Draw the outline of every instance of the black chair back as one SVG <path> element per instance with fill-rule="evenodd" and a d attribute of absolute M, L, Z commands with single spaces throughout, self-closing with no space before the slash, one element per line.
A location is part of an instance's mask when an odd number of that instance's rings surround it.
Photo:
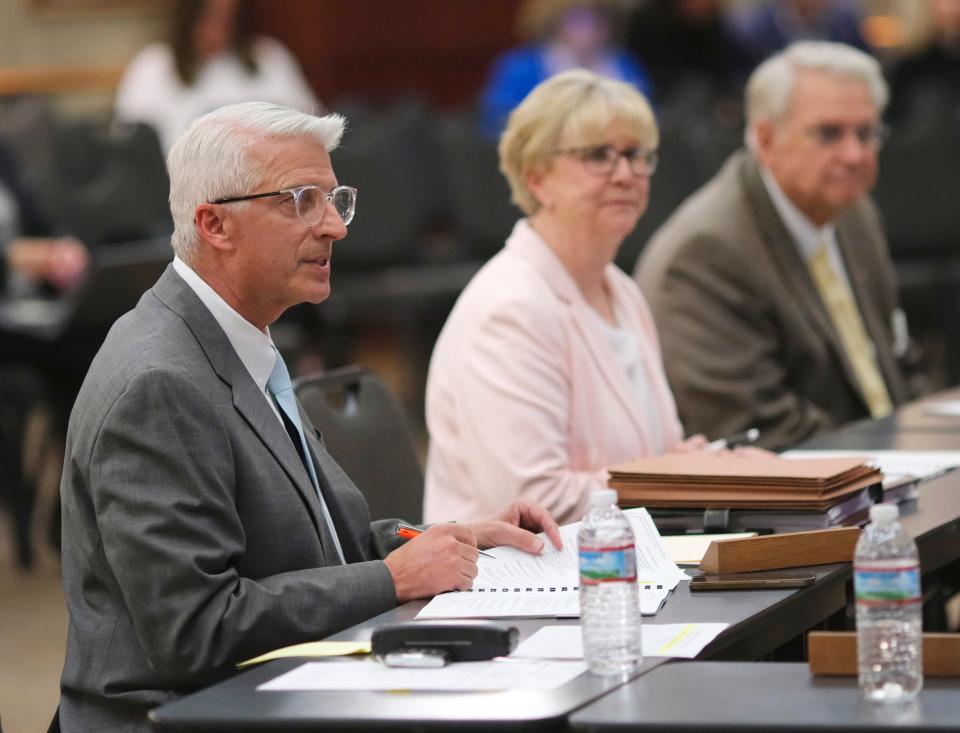
<path fill-rule="evenodd" d="M 170 234 L 173 228 L 168 205 L 169 184 L 164 159 L 156 133 L 146 125 L 129 125 L 108 136 L 102 134 L 90 123 L 75 123 L 59 130 L 54 141 L 53 171 L 47 188 L 52 212 L 64 229 L 91 246 L 139 240 Z"/>
<path fill-rule="evenodd" d="M 524 213 L 511 203 L 509 185 L 500 171 L 496 142 L 483 136 L 472 118 L 465 116 L 455 116 L 442 121 L 441 136 L 445 177 L 448 187 L 447 193 L 456 236 L 471 255 L 484 260 L 497 253 L 503 246 L 515 223 Z"/>
<path fill-rule="evenodd" d="M 417 261 L 424 238 L 439 207 L 435 155 L 430 133 L 431 118 L 423 106 L 412 101 L 395 106 L 383 115 L 359 122 L 349 128 L 341 146 L 332 152 L 332 162 L 340 182 L 358 188 L 356 217 L 350 225 L 348 238 L 334 246 L 333 262 L 337 271 L 372 271 Z"/>
<path fill-rule="evenodd" d="M 321 433 L 327 450 L 364 494 L 373 519 L 396 517 L 419 523 L 422 515 L 423 473 L 401 406 L 378 376 L 365 368 L 352 366 L 298 379 L 294 385 L 297 396 L 314 425 Z"/>

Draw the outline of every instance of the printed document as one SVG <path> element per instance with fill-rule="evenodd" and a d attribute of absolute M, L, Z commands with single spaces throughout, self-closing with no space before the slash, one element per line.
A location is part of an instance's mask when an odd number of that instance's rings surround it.
<path fill-rule="evenodd" d="M 441 668 L 391 668 L 373 660 L 353 661 L 308 662 L 257 687 L 257 691 L 344 691 L 398 691 L 416 690 L 447 691 L 486 691 L 510 689 L 549 690 L 562 686 L 586 670 L 583 661 L 510 660 L 453 663 Z"/>
<path fill-rule="evenodd" d="M 512 547 L 496 547 L 486 551 L 491 557 L 478 557 L 478 573 L 471 591 L 445 593 L 437 596 L 420 611 L 417 618 L 460 618 L 543 617 L 579 617 L 579 562 L 576 544 L 580 522 L 560 527 L 563 547 L 558 551 L 542 533 L 545 550 L 539 555 L 532 555 Z M 645 508 L 625 510 L 634 530 L 641 611 L 649 616 L 655 614 L 678 581 L 690 579 L 671 559 L 655 526 Z"/>
<path fill-rule="evenodd" d="M 792 450 L 779 454 L 785 458 L 863 457 L 881 470 L 884 475 L 885 484 L 889 481 L 911 476 L 921 481 L 927 480 L 960 466 L 960 451 L 911 451 L 889 450 Z"/>
<path fill-rule="evenodd" d="M 727 627 L 728 623 L 705 623 L 647 624 L 641 625 L 642 651 L 644 657 L 694 658 L 708 644 Z M 520 644 L 510 657 L 548 659 L 583 659 L 582 631 L 580 625 L 555 625 L 543 627 Z"/>

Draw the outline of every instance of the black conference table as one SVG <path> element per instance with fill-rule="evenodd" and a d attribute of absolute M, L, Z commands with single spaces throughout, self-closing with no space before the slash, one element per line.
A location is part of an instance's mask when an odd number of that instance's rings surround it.
<path fill-rule="evenodd" d="M 644 709 L 635 707 L 635 696 L 642 693 L 648 679 L 662 679 L 678 667 L 691 667 L 691 674 L 702 668 L 699 687 L 711 684 L 710 670 L 755 669 L 756 678 L 766 680 L 764 672 L 783 666 L 772 662 L 752 663 L 846 610 L 850 565 L 841 564 L 810 568 L 818 577 L 814 585 L 800 590 L 741 591 L 690 596 L 687 582 L 679 584 L 655 619 L 645 619 L 647 623 L 725 622 L 731 625 L 699 654 L 697 662 L 670 662 L 664 659 L 647 659 L 631 681 L 608 681 L 585 674 L 552 691 L 511 690 L 479 693 L 291 692 L 257 691 L 257 686 L 304 663 L 304 658 L 272 661 L 153 711 L 150 716 L 161 730 L 452 730 L 461 728 L 515 730 L 568 730 L 569 722 L 580 728 L 603 730 L 645 725 Z M 903 524 L 918 543 L 924 573 L 936 571 L 960 558 L 960 474 L 959 470 L 922 484 L 919 499 L 901 505 Z M 810 441 L 802 447 L 857 449 L 901 448 L 914 449 L 960 449 L 960 431 L 948 424 L 942 431 L 930 425 L 900 429 L 890 417 L 882 428 L 867 421 Z M 424 602 L 414 602 L 376 617 L 329 638 L 336 640 L 366 640 L 378 625 L 412 619 Z M 525 638 L 546 624 L 575 622 L 537 619 L 511 620 Z M 808 675 L 806 664 L 784 666 Z M 739 694 L 748 699 L 754 689 L 744 685 Z M 686 689 L 687 695 L 696 696 L 699 686 Z M 620 719 L 632 709 L 635 721 Z M 732 660 L 749 662 L 730 667 Z M 792 689 L 784 684 L 780 696 Z"/>
<path fill-rule="evenodd" d="M 552 691 L 511 690 L 495 692 L 463 693 L 306 692 L 258 692 L 255 687 L 304 663 L 304 659 L 275 660 L 153 711 L 151 716 L 162 730 L 189 730 L 404 729 L 452 730 L 467 727 L 485 729 L 495 726 L 500 730 L 564 730 L 566 715 L 624 683 L 623 679 L 611 681 L 585 674 Z M 817 576 L 816 584 L 805 589 L 712 593 L 691 597 L 687 583 L 681 581 L 655 619 L 645 618 L 647 623 L 726 622 L 731 625 L 700 654 L 705 659 L 755 659 L 770 652 L 846 607 L 845 586 L 851 575 L 847 564 L 810 568 Z M 412 619 L 425 602 L 407 604 L 329 638 L 333 640 L 366 640 L 380 624 Z M 544 625 L 577 622 L 542 619 L 511 619 L 524 639 Z M 668 660 L 648 657 L 637 674 L 643 674 Z"/>
<path fill-rule="evenodd" d="M 663 665 L 571 715 L 569 724 L 576 730 L 604 732 L 625 730 L 704 731 L 814 730 L 819 731 L 931 731 L 960 728 L 960 680 L 928 680 L 914 705 L 891 708 L 860 704 L 856 678 L 812 678 L 806 664 L 684 662 L 678 661 Z M 903 407 L 883 420 L 857 422 L 833 433 L 819 435 L 800 446 L 808 449 L 877 450 L 960 450 L 960 419 L 926 414 L 925 407 L 933 401 L 960 399 L 960 390 L 952 390 Z M 917 543 L 925 581 L 960 559 L 960 469 L 921 484 L 918 499 L 900 504 L 902 525 Z"/>
<path fill-rule="evenodd" d="M 925 680 L 924 689 L 913 704 L 897 706 L 873 706 L 861 702 L 856 678 L 812 677 L 806 663 L 679 662 L 662 666 L 572 715 L 569 723 L 574 730 L 601 733 L 624 731 L 755 733 L 762 731 L 868 732 L 957 730 L 960 720 L 960 679 Z"/>

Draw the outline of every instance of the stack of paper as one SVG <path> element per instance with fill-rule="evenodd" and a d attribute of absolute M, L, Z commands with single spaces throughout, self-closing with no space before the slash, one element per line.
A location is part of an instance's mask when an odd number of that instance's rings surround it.
<path fill-rule="evenodd" d="M 471 591 L 443 593 L 437 596 L 420 611 L 417 618 L 579 617 L 579 570 L 577 550 L 577 534 L 581 523 L 573 523 L 559 528 L 564 546 L 558 551 L 544 535 L 545 550 L 539 555 L 532 555 L 510 547 L 498 547 L 487 550 L 489 557 L 479 556 L 478 573 Z M 654 615 L 678 582 L 690 579 L 671 559 L 647 511 L 641 508 L 626 511 L 635 535 L 638 581 L 640 585 L 640 611 L 646 615 Z"/>
<path fill-rule="evenodd" d="M 854 457 L 878 468 L 883 473 L 885 487 L 899 483 L 905 477 L 911 477 L 922 482 L 938 476 L 960 466 L 960 451 L 909 451 L 887 450 L 791 450 L 781 454 L 782 458 L 797 459 Z"/>
<path fill-rule="evenodd" d="M 661 507 L 694 507 L 799 509 L 823 511 L 883 479 L 878 468 L 865 465 L 863 458 L 835 458 L 800 460 L 786 460 L 776 456 L 732 456 L 702 452 L 686 454 L 670 454 L 639 460 L 610 469 L 610 485 L 617 490 L 621 504 Z"/>

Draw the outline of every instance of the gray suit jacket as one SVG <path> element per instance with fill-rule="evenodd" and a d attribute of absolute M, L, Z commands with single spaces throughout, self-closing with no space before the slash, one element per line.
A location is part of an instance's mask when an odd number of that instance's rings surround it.
<path fill-rule="evenodd" d="M 71 415 L 62 483 L 64 585 L 70 618 L 59 722 L 64 731 L 148 731 L 147 710 L 227 675 L 237 662 L 279 646 L 317 639 L 396 606 L 392 577 L 380 558 L 397 545 L 390 520 L 371 524 L 363 497 L 328 455 L 305 414 L 301 416 L 319 476 L 334 514 L 344 518 L 339 533 L 350 565 L 340 565 L 310 479 L 288 435 L 211 314 L 171 266 L 137 306 L 115 324 L 91 366 Z"/>
<path fill-rule="evenodd" d="M 688 199 L 652 237 L 634 273 L 657 321 L 666 370 L 687 433 L 703 432 L 711 439 L 751 427 L 760 429 L 762 446 L 781 450 L 819 431 L 870 415 L 852 368 L 808 270 L 764 188 L 755 159 L 742 151 L 733 155 L 710 182 Z M 891 320 L 898 303 L 895 275 L 875 206 L 866 199 L 843 214 L 836 222 L 840 250 L 867 331 L 876 348 L 879 366 L 895 404 L 913 396 L 902 369 L 913 370 L 916 358 L 905 348 L 895 357 Z"/>

